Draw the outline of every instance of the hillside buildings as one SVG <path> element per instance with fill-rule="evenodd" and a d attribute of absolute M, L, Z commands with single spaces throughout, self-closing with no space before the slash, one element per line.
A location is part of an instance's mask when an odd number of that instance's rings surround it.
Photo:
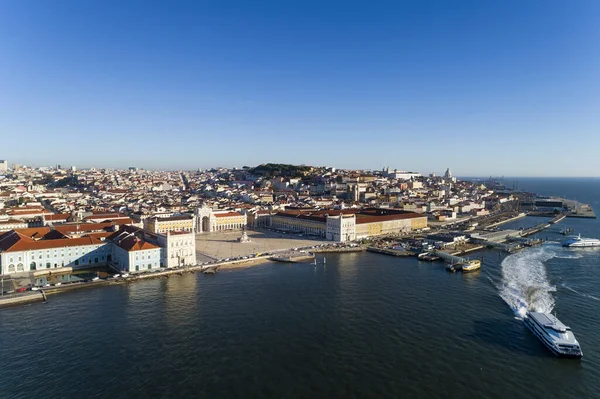
<path fill-rule="evenodd" d="M 252 168 L 220 168 L 186 171 L 153 171 L 132 167 L 126 170 L 92 168 L 88 169 L 45 167 L 37 168 L 15 165 L 6 172 L 0 163 L 0 238 L 0 255 L 3 274 L 109 263 L 120 270 L 132 272 L 195 263 L 195 234 L 213 234 L 232 230 L 268 228 L 314 236 L 335 242 L 343 242 L 389 234 L 402 234 L 428 227 L 476 219 L 511 207 L 515 197 L 505 190 L 483 184 L 456 180 L 449 169 L 440 175 L 428 175 L 396 169 L 356 170 L 322 167 L 267 164 Z"/>

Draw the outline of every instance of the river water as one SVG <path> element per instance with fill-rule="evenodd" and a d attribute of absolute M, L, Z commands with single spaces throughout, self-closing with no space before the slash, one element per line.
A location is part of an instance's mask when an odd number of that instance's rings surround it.
<path fill-rule="evenodd" d="M 195 274 L 78 291 L 49 297 L 49 302 L 0 310 L 0 397 L 5 398 L 131 398 L 201 397 L 210 398 L 314 398 L 392 397 L 419 398 L 600 398 L 600 250 L 569 250 L 558 245 L 560 227 L 571 227 L 586 237 L 600 237 L 600 223 L 596 220 L 568 219 L 540 234 L 551 241 L 544 245 L 507 256 L 493 250 L 478 252 L 485 259 L 482 271 L 469 274 L 448 274 L 441 263 L 430 263 L 370 253 L 327 255 L 325 265 L 321 255 L 317 266 L 268 264 L 242 270 L 223 271 L 214 276 Z M 566 324 L 571 326 L 585 353 L 582 361 L 555 358 L 523 325 L 519 315 L 522 307 L 553 312 Z M 600 181 L 586 180 L 571 188 L 571 195 L 598 208 Z M 511 223 L 514 227 L 535 225 L 541 218 L 527 218 Z M 532 181 L 555 189 L 560 180 Z"/>

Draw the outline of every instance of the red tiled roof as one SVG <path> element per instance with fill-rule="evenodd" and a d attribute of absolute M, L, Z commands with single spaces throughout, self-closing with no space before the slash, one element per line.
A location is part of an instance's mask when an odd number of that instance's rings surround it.
<path fill-rule="evenodd" d="M 160 248 L 146 241 L 133 236 L 131 236 L 120 241 L 117 245 L 127 251 L 136 251 L 143 250 L 155 249 Z"/>
<path fill-rule="evenodd" d="M 48 227 L 38 227 L 36 228 L 30 228 L 16 229 L 15 231 L 28 237 L 36 239 L 40 239 L 52 230 Z"/>
<path fill-rule="evenodd" d="M 62 214 L 57 214 L 45 215 L 44 219 L 47 221 L 62 221 L 67 220 L 70 216 L 70 214 L 66 213 Z"/>
<path fill-rule="evenodd" d="M 5 224 L 13 224 L 18 223 L 20 224 L 27 223 L 23 221 L 18 219 L 7 219 L 9 220 L 4 220 L 0 221 L 0 225 Z"/>
<path fill-rule="evenodd" d="M 237 212 L 228 212 L 224 213 L 217 213 L 213 215 L 218 218 L 223 217 L 241 216 L 243 216 L 241 213 Z"/>
<path fill-rule="evenodd" d="M 6 235 L 0 236 L 0 249 L 5 252 L 12 252 L 32 250 L 40 250 L 65 247 L 89 245 L 99 245 L 104 243 L 97 238 L 91 237 L 85 237 L 69 239 L 40 240 L 36 241 L 22 234 L 15 231 L 11 231 Z"/>

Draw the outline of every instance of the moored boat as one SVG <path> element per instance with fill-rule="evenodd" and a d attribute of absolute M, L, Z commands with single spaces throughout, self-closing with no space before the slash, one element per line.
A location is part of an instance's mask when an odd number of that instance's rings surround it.
<path fill-rule="evenodd" d="M 481 261 L 477 260 L 469 260 L 467 263 L 462 265 L 462 271 L 465 272 L 469 272 L 473 271 L 478 270 L 481 268 Z"/>

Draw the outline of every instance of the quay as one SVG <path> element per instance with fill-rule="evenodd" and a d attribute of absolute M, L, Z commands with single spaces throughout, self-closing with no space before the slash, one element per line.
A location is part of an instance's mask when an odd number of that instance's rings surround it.
<path fill-rule="evenodd" d="M 275 256 L 268 258 L 273 261 L 287 263 L 303 263 L 308 262 L 314 260 L 315 256 L 313 253 L 302 253 L 298 254 L 294 254 Z"/>
<path fill-rule="evenodd" d="M 522 218 L 527 216 L 527 213 L 523 212 L 519 213 L 514 216 L 507 217 L 506 219 L 501 219 L 503 220 L 496 221 L 490 224 L 484 224 L 482 225 L 486 228 L 493 228 Z"/>
<path fill-rule="evenodd" d="M 311 252 L 316 253 L 346 253 L 363 252 L 365 251 L 365 247 L 361 246 L 358 246 L 354 247 L 325 247 L 312 250 Z"/>
<path fill-rule="evenodd" d="M 372 247 L 367 247 L 366 251 L 376 253 L 400 257 L 403 257 L 416 256 L 417 254 L 413 252 L 404 250 L 397 250 L 384 248 Z"/>

